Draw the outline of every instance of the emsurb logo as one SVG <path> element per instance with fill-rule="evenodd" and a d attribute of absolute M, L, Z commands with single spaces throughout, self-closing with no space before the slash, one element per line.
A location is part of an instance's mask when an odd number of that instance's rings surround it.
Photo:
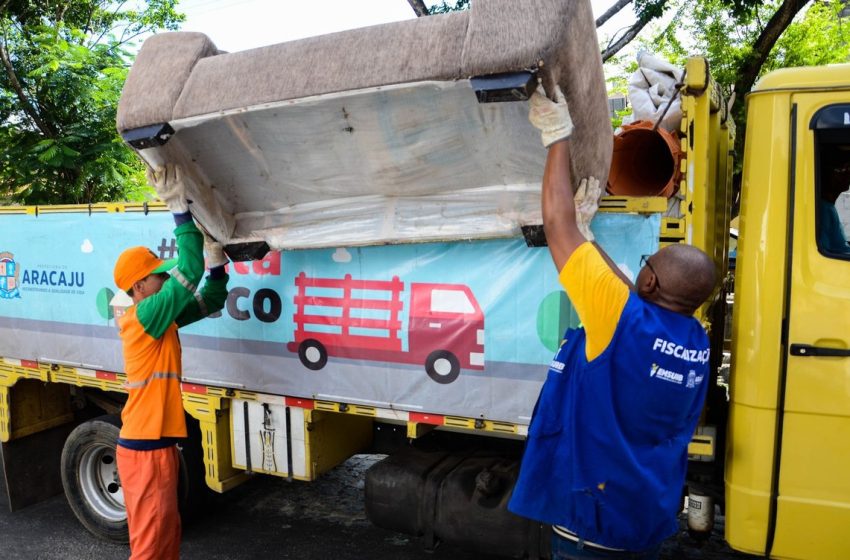
<path fill-rule="evenodd" d="M 7 299 L 20 298 L 19 285 L 19 271 L 18 266 L 14 259 L 14 254 L 7 252 L 0 252 L 0 298 Z"/>

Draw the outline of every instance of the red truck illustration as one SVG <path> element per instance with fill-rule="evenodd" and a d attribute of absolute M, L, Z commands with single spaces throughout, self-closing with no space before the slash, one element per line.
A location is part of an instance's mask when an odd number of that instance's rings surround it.
<path fill-rule="evenodd" d="M 296 278 L 294 341 L 287 344 L 288 351 L 297 352 L 302 365 L 313 370 L 321 370 L 326 364 L 329 356 L 399 363 L 423 364 L 428 375 L 439 383 L 446 384 L 456 380 L 462 369 L 484 370 L 484 315 L 470 288 L 461 284 L 410 283 L 407 337 L 407 351 L 403 350 L 403 324 L 400 318 L 403 308 L 402 293 L 405 285 L 397 276 L 389 280 L 354 280 L 350 274 L 341 279 L 308 277 L 303 271 Z"/>

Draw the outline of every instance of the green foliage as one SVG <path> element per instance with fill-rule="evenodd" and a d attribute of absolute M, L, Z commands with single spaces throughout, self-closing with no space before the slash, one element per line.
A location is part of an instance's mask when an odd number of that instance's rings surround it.
<path fill-rule="evenodd" d="M 633 114 L 633 110 L 631 106 L 627 106 L 624 110 L 614 110 L 614 115 L 611 120 L 612 129 L 615 131 L 622 126 L 625 119 Z"/>
<path fill-rule="evenodd" d="M 741 67 L 766 23 L 781 4 L 779 0 L 771 0 L 754 8 L 749 12 L 737 17 L 726 10 L 727 2 L 719 0 L 701 0 L 682 8 L 665 29 L 644 45 L 676 63 L 683 64 L 686 57 L 700 52 L 709 59 L 714 79 L 730 94 L 732 86 L 738 80 Z M 787 27 L 761 67 L 759 77 L 775 69 L 796 66 L 821 65 L 846 61 L 850 55 L 850 22 L 844 22 L 838 17 L 844 5 L 840 3 L 816 1 Z"/>
<path fill-rule="evenodd" d="M 847 61 L 850 56 L 850 21 L 842 21 L 839 16 L 845 5 L 840 2 L 825 3 L 816 1 L 806 12 L 805 17 L 789 26 L 776 44 L 765 66 L 766 71 L 787 67 L 815 65 L 822 65 Z"/>
<path fill-rule="evenodd" d="M 117 200 L 142 200 L 149 196 L 141 162 L 124 144 L 115 130 L 115 114 L 119 97 L 132 57 L 127 49 L 135 38 L 157 29 L 174 29 L 182 18 L 174 9 L 175 0 L 153 0 L 133 3 L 91 0 L 53 1 L 20 0 L 11 2 L 0 16 L 0 57 L 12 67 L 0 66 L 0 199 L 25 204 L 87 203 Z M 131 4 L 138 9 L 127 8 L 124 4 Z"/>
<path fill-rule="evenodd" d="M 455 0 L 450 4 L 445 0 L 441 0 L 439 4 L 435 4 L 429 8 L 429 13 L 432 15 L 464 10 L 469 8 L 469 4 L 470 0 Z"/>
<path fill-rule="evenodd" d="M 666 9 L 668 8 L 669 0 L 634 0 L 633 3 L 634 10 L 637 16 L 639 21 L 647 21 L 661 17 Z"/>

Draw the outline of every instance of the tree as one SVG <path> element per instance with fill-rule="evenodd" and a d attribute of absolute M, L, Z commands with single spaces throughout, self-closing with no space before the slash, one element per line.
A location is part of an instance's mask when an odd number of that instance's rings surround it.
<path fill-rule="evenodd" d="M 715 79 L 728 90 L 747 93 L 759 77 L 767 72 L 781 67 L 826 64 L 845 60 L 848 55 L 847 45 L 850 29 L 841 23 L 840 13 L 844 6 L 840 3 L 820 0 L 768 0 L 747 10 L 728 12 L 726 0 L 700 0 L 697 4 L 682 6 L 666 27 L 654 37 L 641 42 L 644 47 L 662 51 L 670 58 L 682 60 L 690 53 L 702 52 L 710 59 Z"/>
<path fill-rule="evenodd" d="M 141 200 L 149 190 L 145 182 L 142 164 L 131 150 L 125 146 L 115 130 L 116 107 L 132 56 L 126 49 L 139 37 L 159 29 L 175 29 L 183 17 L 174 10 L 175 0 L 148 0 L 144 2 L 101 0 L 7 0 L 0 4 L 0 171 L 0 194 L 5 200 L 26 204 L 83 203 L 127 199 Z"/>
<path fill-rule="evenodd" d="M 636 22 L 631 26 L 619 37 L 615 34 L 601 53 L 603 62 L 607 61 L 637 37 L 644 27 L 652 21 L 661 17 L 668 7 L 670 0 L 634 0 L 634 7 L 637 18 Z M 601 23 L 597 20 L 596 27 L 602 26 L 612 15 L 611 10 L 616 9 L 615 14 L 630 2 L 619 1 L 607 12 L 600 17 Z"/>
<path fill-rule="evenodd" d="M 797 15 L 810 0 L 783 0 L 761 31 L 751 47 L 745 51 L 735 84 L 735 91 L 748 92 L 754 84 L 773 48 L 783 33 Z"/>
<path fill-rule="evenodd" d="M 713 76 L 729 98 L 734 92 L 739 101 L 751 89 L 758 78 L 775 69 L 794 66 L 814 66 L 847 61 L 850 56 L 850 25 L 840 17 L 844 3 L 815 0 L 805 11 L 791 0 L 774 0 L 736 15 L 727 11 L 724 0 L 701 0 L 697 4 L 681 8 L 667 26 L 655 36 L 641 41 L 642 46 L 660 53 L 675 63 L 683 64 L 686 57 L 696 52 L 703 53 L 709 60 Z M 743 102 L 737 102 L 733 108 L 733 117 L 738 127 L 736 142 L 736 161 L 741 162 L 746 117 Z M 794 9 L 795 16 L 785 22 Z"/>
<path fill-rule="evenodd" d="M 693 2 L 677 2 L 673 0 L 634 0 L 634 10 L 636 14 L 636 21 L 629 27 L 622 31 L 622 35 L 616 33 L 602 50 L 602 57 L 604 62 L 610 59 L 637 37 L 640 32 L 650 23 L 659 19 L 670 8 L 677 4 L 680 10 L 684 9 L 691 10 L 703 4 L 703 0 L 697 0 Z M 778 37 L 790 23 L 794 16 L 809 0 L 788 0 L 777 9 L 774 5 L 775 15 L 764 29 L 765 33 L 764 47 L 769 51 L 771 46 L 770 37 Z M 763 6 L 775 4 L 772 0 L 721 0 L 720 5 L 734 18 L 745 18 Z M 618 0 L 606 13 L 597 20 L 596 26 L 600 27 L 605 21 L 628 5 L 633 0 Z"/>

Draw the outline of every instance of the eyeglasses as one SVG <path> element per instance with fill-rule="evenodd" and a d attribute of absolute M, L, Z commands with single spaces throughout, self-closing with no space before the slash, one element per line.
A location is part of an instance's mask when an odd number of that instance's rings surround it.
<path fill-rule="evenodd" d="M 643 266 L 647 266 L 656 277 L 656 284 L 659 290 L 661 289 L 660 282 L 657 273 L 654 269 L 650 262 L 650 255 L 641 255 L 640 265 L 642 269 Z"/>

